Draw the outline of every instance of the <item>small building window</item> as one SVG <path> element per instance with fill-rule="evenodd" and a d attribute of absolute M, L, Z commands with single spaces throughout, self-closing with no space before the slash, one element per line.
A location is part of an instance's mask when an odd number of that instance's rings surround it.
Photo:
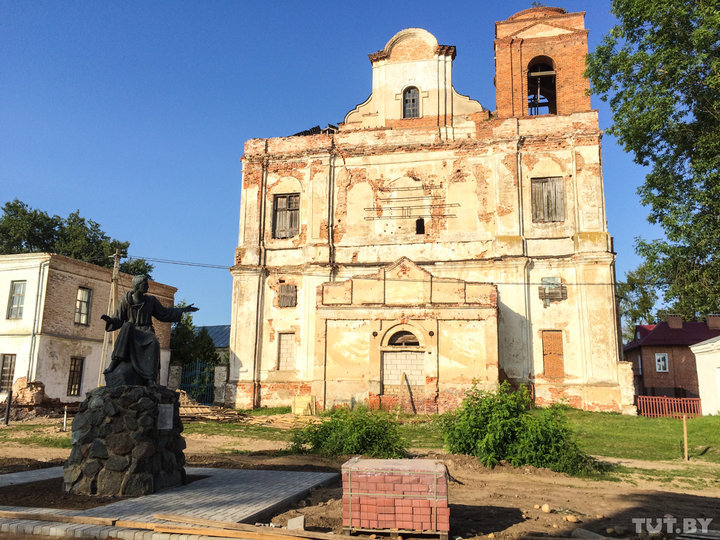
<path fill-rule="evenodd" d="M 279 307 L 295 307 L 297 304 L 297 286 L 289 284 L 281 284 L 279 291 Z"/>
<path fill-rule="evenodd" d="M 90 312 L 90 308 L 92 293 L 91 289 L 80 287 L 77 293 L 74 323 L 84 325 L 89 325 Z"/>
<path fill-rule="evenodd" d="M 560 222 L 564 221 L 564 198 L 563 177 L 548 177 L 546 178 L 531 178 L 531 185 L 532 220 L 536 223 L 551 222 Z"/>
<path fill-rule="evenodd" d="M 416 234 L 420 235 L 424 235 L 425 233 L 425 223 L 423 218 L 418 218 L 416 221 Z"/>
<path fill-rule="evenodd" d="M 638 374 L 641 375 L 642 375 L 642 355 L 640 354 L 639 353 L 637 358 L 638 362 Z"/>
<path fill-rule="evenodd" d="M 7 319 L 21 319 L 23 315 L 24 298 L 26 286 L 26 281 L 11 281 L 7 312 Z"/>
<path fill-rule="evenodd" d="M 418 338 L 412 333 L 408 331 L 399 331 L 392 336 L 388 341 L 388 345 L 396 347 L 419 346 L 420 344 Z"/>
<path fill-rule="evenodd" d="M 278 360 L 277 369 L 286 371 L 295 370 L 295 359 L 296 351 L 295 332 L 291 333 L 280 333 L 278 343 Z"/>
<path fill-rule="evenodd" d="M 667 353 L 655 353 L 656 369 L 657 372 L 669 372 L 669 362 Z"/>
<path fill-rule="evenodd" d="M 419 93 L 417 87 L 408 87 L 403 93 L 403 118 L 419 118 Z"/>
<path fill-rule="evenodd" d="M 79 396 L 81 387 L 83 367 L 84 365 L 84 358 L 80 357 L 72 357 L 70 363 L 70 367 L 68 379 L 67 392 L 67 396 Z"/>
<path fill-rule="evenodd" d="M 544 307 L 546 308 L 550 306 L 551 302 L 558 302 L 567 299 L 567 286 L 562 283 L 562 279 L 559 277 L 543 277 L 541 280 L 541 284 L 539 287 L 539 298 L 544 301 Z"/>
<path fill-rule="evenodd" d="M 547 57 L 536 57 L 530 63 L 528 67 L 528 115 L 557 114 L 556 91 L 556 73 L 553 67 L 553 60 Z"/>
<path fill-rule="evenodd" d="M 296 236 L 299 231 L 299 193 L 294 193 L 290 194 L 275 195 L 273 202 L 273 238 L 290 238 Z"/>
<path fill-rule="evenodd" d="M 15 362 L 16 356 L 15 354 L 2 354 L 2 363 L 0 367 L 0 392 L 8 392 L 11 390 L 14 377 Z"/>

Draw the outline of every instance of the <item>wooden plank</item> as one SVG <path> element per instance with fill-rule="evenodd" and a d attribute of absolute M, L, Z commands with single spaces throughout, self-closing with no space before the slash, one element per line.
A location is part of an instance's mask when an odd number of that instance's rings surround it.
<path fill-rule="evenodd" d="M 55 522 L 79 524 L 97 525 L 106 526 L 113 526 L 117 520 L 116 518 L 105 518 L 97 517 L 77 516 L 60 514 L 27 512 L 17 511 L 0 511 L 0 518 L 13 519 L 31 520 Z"/>
<path fill-rule="evenodd" d="M 154 514 L 153 518 L 169 521 L 203 526 L 222 529 L 249 532 L 261 532 L 274 537 L 283 536 L 289 536 L 295 538 L 304 538 L 320 540 L 327 540 L 336 539 L 337 535 L 318 532 L 300 531 L 256 526 L 242 523 L 228 522 L 214 520 L 174 514 Z"/>
<path fill-rule="evenodd" d="M 151 522 L 146 522 L 127 520 L 117 519 L 114 524 L 115 527 L 126 528 L 130 528 L 148 530 L 154 530 L 154 528 L 157 523 Z"/>
<path fill-rule="evenodd" d="M 192 527 L 186 526 L 179 526 L 156 524 L 154 528 L 156 532 L 172 534 L 192 534 L 224 538 L 239 538 L 249 540 L 296 540 L 297 537 L 284 534 L 273 533 L 271 528 L 258 527 L 255 531 L 245 531 L 217 528 Z"/>

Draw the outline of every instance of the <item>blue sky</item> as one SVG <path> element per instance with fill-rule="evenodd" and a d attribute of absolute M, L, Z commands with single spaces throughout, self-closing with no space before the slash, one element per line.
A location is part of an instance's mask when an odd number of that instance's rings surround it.
<path fill-rule="evenodd" d="M 131 242 L 130 255 L 231 266 L 237 242 L 243 145 L 248 138 L 284 136 L 315 126 L 341 122 L 346 112 L 368 97 L 372 85 L 368 54 L 381 49 L 402 28 L 423 27 L 435 35 L 440 43 L 457 46 L 453 75 L 455 88 L 494 111 L 493 58 L 494 23 L 530 6 L 530 0 L 437 2 L 323 1 L 258 2 L 221 0 L 199 1 L 0 1 L 0 204 L 17 197 L 35 208 L 63 216 L 77 209 L 85 217 L 97 221 L 110 236 Z M 636 191 L 646 173 L 606 135 L 602 143 L 609 231 L 614 236 L 619 279 L 639 262 L 633 248 L 635 236 L 658 237 L 661 233 L 646 222 L 647 210 L 640 205 Z M 185 299 L 201 308 L 194 318 L 197 325 L 226 324 L 230 322 L 231 278 L 228 271 L 157 263 L 153 278 L 178 287 L 177 300 Z M 607 0 L 567 0 L 550 4 L 572 11 L 585 11 L 591 51 L 614 23 Z M 592 106 L 599 109 L 601 128 L 609 127 L 612 118 L 606 104 L 593 96 Z"/>

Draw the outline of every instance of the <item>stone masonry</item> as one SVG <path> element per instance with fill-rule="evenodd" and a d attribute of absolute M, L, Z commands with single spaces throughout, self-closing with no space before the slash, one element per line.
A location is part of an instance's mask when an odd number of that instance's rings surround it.
<path fill-rule="evenodd" d="M 104 496 L 138 496 L 152 493 L 164 488 L 186 483 L 184 450 L 185 442 L 181 434 L 183 428 L 179 415 L 178 393 L 162 388 L 152 389 L 141 386 L 121 386 L 114 388 L 101 387 L 89 392 L 72 424 L 72 451 L 64 469 L 64 491 L 70 493 Z"/>

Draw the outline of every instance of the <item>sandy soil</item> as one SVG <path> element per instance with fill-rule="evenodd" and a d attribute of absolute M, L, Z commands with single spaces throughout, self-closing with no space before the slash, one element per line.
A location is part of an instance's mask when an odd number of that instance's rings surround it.
<path fill-rule="evenodd" d="M 711 528 L 720 529 L 720 467 L 710 464 L 685 464 L 681 462 L 646 462 L 634 460 L 615 460 L 628 467 L 658 470 L 679 475 L 678 481 L 657 481 L 644 474 L 626 475 L 623 481 L 589 481 L 530 467 L 514 468 L 503 465 L 489 470 L 470 457 L 415 451 L 416 456 L 439 459 L 445 463 L 450 473 L 451 538 L 497 537 L 510 538 L 545 537 L 567 537 L 578 527 L 616 537 L 634 535 L 635 527 L 631 519 L 642 517 L 661 518 L 668 514 L 678 518 L 712 518 Z M 284 448 L 285 443 L 228 437 L 188 436 L 186 455 L 188 465 L 236 468 L 258 468 L 300 470 L 338 470 L 347 458 L 327 459 L 312 456 L 278 455 L 272 451 Z M 306 529 L 341 532 L 341 485 L 337 484 L 314 491 L 305 499 L 272 518 L 274 524 L 284 526 L 291 517 L 305 515 Z M 62 464 L 69 454 L 68 450 L 41 448 L 5 442 L 0 446 L 0 473 Z M 55 491 L 54 486 L 41 489 L 24 489 L 27 496 L 19 497 L 16 490 L 0 490 L 0 504 L 63 508 L 80 508 L 81 502 L 55 497 L 54 503 L 44 494 Z M 684 484 L 680 476 L 687 475 L 688 469 L 707 481 Z M 548 504 L 551 512 L 544 512 L 541 507 Z M 229 448 L 241 453 L 228 453 Z"/>

